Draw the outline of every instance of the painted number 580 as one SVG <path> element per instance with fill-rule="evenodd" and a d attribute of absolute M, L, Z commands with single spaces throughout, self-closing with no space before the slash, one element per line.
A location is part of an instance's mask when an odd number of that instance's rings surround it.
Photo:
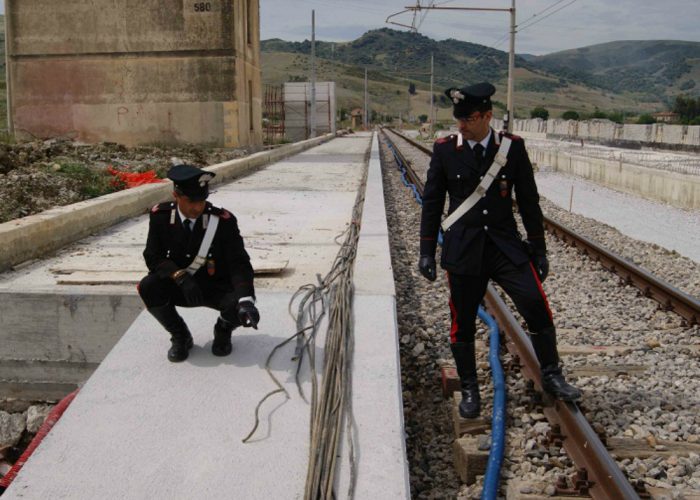
<path fill-rule="evenodd" d="M 210 2 L 201 2 L 199 3 L 195 3 L 194 6 L 194 11 L 197 12 L 209 12 L 213 9 Z"/>

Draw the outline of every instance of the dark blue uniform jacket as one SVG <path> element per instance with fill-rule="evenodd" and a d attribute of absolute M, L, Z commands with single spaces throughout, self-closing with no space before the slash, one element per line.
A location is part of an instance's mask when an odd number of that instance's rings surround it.
<path fill-rule="evenodd" d="M 512 141 L 506 165 L 501 169 L 484 197 L 455 223 L 450 228 L 444 235 L 441 266 L 450 273 L 466 275 L 480 275 L 484 244 L 489 237 L 514 265 L 518 266 L 527 262 L 529 257 L 522 243 L 513 214 L 512 194 L 514 190 L 517 203 L 528 238 L 539 251 L 545 252 L 543 219 L 532 167 L 522 138 L 508 134 Z M 421 255 L 435 256 L 438 232 L 443 214 L 446 194 L 449 194 L 449 213 L 453 212 L 476 188 L 482 176 L 492 163 L 498 149 L 493 131 L 480 172 L 473 154 L 466 140 L 461 148 L 457 149 L 457 135 L 452 135 L 435 142 L 424 191 L 420 236 Z"/>
<path fill-rule="evenodd" d="M 218 208 L 207 201 L 204 214 L 219 215 L 219 224 L 207 257 L 207 262 L 195 273 L 194 278 L 203 290 L 212 287 L 222 290 L 233 290 L 238 297 L 254 296 L 253 269 L 235 218 L 231 213 L 224 209 Z M 156 273 L 162 278 L 167 278 L 176 270 L 186 268 L 198 253 L 205 231 L 203 227 L 203 215 L 197 219 L 189 243 L 174 202 L 158 204 L 151 210 L 149 229 L 146 247 L 143 253 L 147 265 L 151 273 Z"/>

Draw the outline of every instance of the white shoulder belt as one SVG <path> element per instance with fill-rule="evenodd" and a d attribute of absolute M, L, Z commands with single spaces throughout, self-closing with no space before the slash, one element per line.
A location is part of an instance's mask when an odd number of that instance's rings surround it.
<path fill-rule="evenodd" d="M 187 271 L 190 275 L 194 275 L 202 266 L 206 261 L 206 257 L 210 248 L 218 226 L 219 217 L 215 215 L 209 215 L 209 222 L 203 221 L 206 226 L 206 231 L 197 255 L 187 269 Z"/>
<path fill-rule="evenodd" d="M 447 231 L 453 224 L 473 207 L 481 198 L 485 196 L 487 191 L 496 177 L 499 171 L 507 163 L 507 157 L 512 141 L 507 137 L 503 137 L 496 155 L 494 161 L 473 193 L 462 202 L 459 207 L 452 212 L 441 224 L 443 231 Z M 458 138 L 458 142 L 461 137 L 461 133 Z"/>

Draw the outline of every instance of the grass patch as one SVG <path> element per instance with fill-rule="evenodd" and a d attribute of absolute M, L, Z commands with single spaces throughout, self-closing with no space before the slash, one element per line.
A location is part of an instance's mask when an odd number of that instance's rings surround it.
<path fill-rule="evenodd" d="M 106 171 L 95 169 L 79 163 L 65 163 L 60 165 L 59 169 L 51 168 L 56 174 L 64 176 L 76 181 L 79 185 L 79 191 L 81 195 L 86 198 L 93 198 L 118 191 L 123 188 L 115 178 Z"/>

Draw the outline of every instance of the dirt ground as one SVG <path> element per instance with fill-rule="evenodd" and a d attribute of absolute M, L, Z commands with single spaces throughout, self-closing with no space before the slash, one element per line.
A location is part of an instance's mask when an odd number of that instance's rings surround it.
<path fill-rule="evenodd" d="M 203 149 L 196 147 L 158 147 L 154 146 L 129 148 L 113 143 L 90 145 L 61 140 L 49 140 L 17 144 L 0 144 L 0 223 L 34 214 L 55 207 L 69 204 L 125 189 L 126 185 L 110 173 L 110 168 L 122 172 L 147 172 L 153 170 L 158 177 L 164 179 L 173 157 L 201 167 L 248 155 L 248 151 L 241 149 Z"/>

